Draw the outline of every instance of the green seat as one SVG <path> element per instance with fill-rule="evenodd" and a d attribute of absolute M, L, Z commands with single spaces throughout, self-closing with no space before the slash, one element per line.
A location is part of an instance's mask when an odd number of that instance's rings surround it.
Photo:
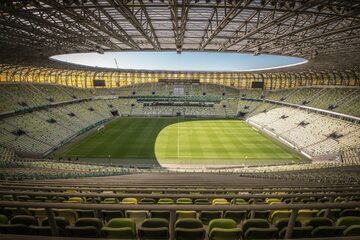
<path fill-rule="evenodd" d="M 161 198 L 158 200 L 158 204 L 161 205 L 170 205 L 174 203 L 174 201 L 172 199 L 168 198 Z"/>
<path fill-rule="evenodd" d="M 210 221 L 209 226 L 209 231 L 208 229 L 209 235 L 209 240 L 233 240 L 240 239 L 240 238 L 242 234 L 242 230 L 238 228 L 237 229 L 236 223 L 234 220 L 230 219 L 222 218 L 224 219 L 214 219 Z"/>
<path fill-rule="evenodd" d="M 124 215 L 122 211 L 118 210 L 102 210 L 101 213 L 102 219 L 106 222 L 107 222 L 112 219 L 115 218 L 124 218 Z"/>
<path fill-rule="evenodd" d="M 283 230 L 282 229 L 287 227 L 288 226 L 289 218 L 280 218 L 275 221 L 274 226 L 278 228 L 279 231 Z M 301 227 L 301 224 L 297 219 L 294 224 L 294 227 Z"/>
<path fill-rule="evenodd" d="M 249 203 L 244 199 L 240 198 L 236 198 L 231 200 L 231 204 L 240 205 L 244 205 Z"/>
<path fill-rule="evenodd" d="M 89 210 L 77 209 L 76 212 L 79 218 L 93 218 L 95 217 L 95 213 L 94 210 Z"/>
<path fill-rule="evenodd" d="M 352 225 L 350 226 L 343 231 L 344 236 L 360 236 L 360 225 Z"/>
<path fill-rule="evenodd" d="M 189 205 L 193 204 L 192 200 L 189 198 L 179 198 L 176 200 L 176 204 L 183 205 Z"/>
<path fill-rule="evenodd" d="M 149 204 L 155 204 L 156 202 L 154 199 L 150 198 L 142 198 L 139 202 L 139 204 L 144 204 L 142 205 Z"/>
<path fill-rule="evenodd" d="M 205 237 L 205 229 L 203 228 L 203 224 L 197 219 L 190 218 L 186 219 L 180 219 L 176 221 L 175 226 L 175 239 L 178 240 L 203 240 Z"/>
<path fill-rule="evenodd" d="M 176 211 L 176 219 L 189 218 L 196 218 L 197 214 L 196 211 Z"/>
<path fill-rule="evenodd" d="M 119 201 L 115 198 L 107 198 L 103 199 L 100 203 L 103 204 L 115 204 Z"/>
<path fill-rule="evenodd" d="M 169 224 L 167 220 L 159 218 L 151 218 L 149 219 L 145 219 L 141 225 L 138 232 L 139 234 L 140 239 L 168 239 L 169 237 Z"/>
<path fill-rule="evenodd" d="M 195 199 L 194 203 L 197 205 L 209 205 L 212 203 L 207 199 Z"/>
<path fill-rule="evenodd" d="M 39 225 L 38 221 L 34 216 L 22 215 L 16 215 L 8 222 L 11 224 L 22 224 L 27 226 L 34 225 Z"/>
<path fill-rule="evenodd" d="M 30 225 L 28 228 L 29 233 L 30 235 L 47 236 L 52 236 L 51 226 L 38 226 Z M 65 236 L 67 235 L 64 230 L 60 229 L 58 229 L 60 237 L 61 236 Z"/>
<path fill-rule="evenodd" d="M 3 234 L 13 234 L 22 235 L 26 235 L 30 234 L 28 227 L 24 224 L 0 224 L 0 233 Z"/>
<path fill-rule="evenodd" d="M 327 217 L 333 220 L 335 220 L 340 217 L 340 215 L 339 217 L 341 211 L 343 210 L 339 209 L 330 209 L 330 211 L 329 211 L 326 209 L 322 209 L 317 213 L 317 217 Z M 328 216 L 325 215 L 328 213 Z"/>
<path fill-rule="evenodd" d="M 311 233 L 311 237 L 314 238 L 328 238 L 333 237 L 342 236 L 343 232 L 346 228 L 346 226 L 335 226 L 337 227 L 331 226 L 321 226 L 314 228 Z"/>
<path fill-rule="evenodd" d="M 75 222 L 75 226 L 78 227 L 92 226 L 99 230 L 103 227 L 103 224 L 100 219 L 96 218 L 80 218 Z"/>
<path fill-rule="evenodd" d="M 265 219 L 248 219 L 243 222 L 242 229 L 244 233 L 250 228 L 268 228 L 270 227 L 270 223 Z"/>
<path fill-rule="evenodd" d="M 222 211 L 201 211 L 199 215 L 199 218 L 204 225 L 208 225 L 211 220 L 221 218 L 222 216 Z"/>
<path fill-rule="evenodd" d="M 275 239 L 278 231 L 279 230 L 275 227 L 270 227 L 268 228 L 250 228 L 246 231 L 244 235 L 244 239 Z"/>
<path fill-rule="evenodd" d="M 332 220 L 328 218 L 322 217 L 313 217 L 308 219 L 305 224 L 306 226 L 310 226 L 314 228 L 321 226 L 333 226 L 334 224 Z"/>
<path fill-rule="evenodd" d="M 70 237 L 89 238 L 97 238 L 101 237 L 100 232 L 96 227 L 92 226 L 83 226 L 79 227 L 75 226 L 68 226 L 67 228 L 66 226 L 67 235 Z"/>
<path fill-rule="evenodd" d="M 224 214 L 224 218 L 233 219 L 237 224 L 241 224 L 240 223 L 245 217 L 247 212 L 244 210 L 240 211 L 225 211 Z"/>
<path fill-rule="evenodd" d="M 165 220 L 170 221 L 170 211 L 162 210 L 152 210 L 150 214 L 151 216 L 151 218 L 158 218 L 167 219 Z"/>
<path fill-rule="evenodd" d="M 335 226 L 344 226 L 348 227 L 352 225 L 360 225 L 360 217 L 348 216 L 344 217 L 341 217 L 337 220 L 335 224 L 337 225 Z"/>
<path fill-rule="evenodd" d="M 125 218 L 113 218 L 115 219 L 111 219 L 105 227 L 102 227 L 101 231 L 102 235 L 108 238 L 129 239 L 136 239 L 136 224 L 134 220 L 133 219 Z"/>
<path fill-rule="evenodd" d="M 291 238 L 308 238 L 311 234 L 312 229 L 313 231 L 313 227 L 309 226 L 305 226 L 303 227 L 293 227 L 293 229 L 292 233 Z M 287 227 L 286 227 L 279 231 L 279 238 L 284 240 L 287 228 Z"/>
<path fill-rule="evenodd" d="M 360 216 L 360 209 L 344 209 L 344 210 L 340 212 L 340 217 L 349 216 Z"/>
<path fill-rule="evenodd" d="M 8 219 L 7 216 L 6 216 L 2 214 L 0 214 L 0 224 L 7 224 L 8 223 Z"/>
<path fill-rule="evenodd" d="M 252 218 L 257 218 L 255 219 L 259 218 L 268 219 L 269 216 L 271 211 L 269 210 L 253 210 L 248 213 L 248 218 L 251 218 L 252 215 Z"/>
<path fill-rule="evenodd" d="M 57 226 L 58 227 L 64 230 L 65 230 L 66 227 L 70 225 L 70 224 L 69 220 L 63 217 L 55 217 L 55 221 Z M 49 222 L 47 218 L 42 221 L 41 226 L 49 226 Z"/>

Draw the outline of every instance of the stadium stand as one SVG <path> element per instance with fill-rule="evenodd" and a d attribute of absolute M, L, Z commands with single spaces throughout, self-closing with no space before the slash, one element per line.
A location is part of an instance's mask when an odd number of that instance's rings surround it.
<path fill-rule="evenodd" d="M 271 0 L 161 1 L 125 0 L 0 0 L 0 239 L 35 240 L 135 239 L 142 240 L 239 240 L 271 239 L 355 240 L 360 238 L 360 0 L 303 0 L 299 1 Z M 125 67 L 120 63 L 129 61 L 131 54 L 174 52 L 176 61 L 188 53 L 221 56 L 203 69 L 206 61 L 194 57 L 191 69 L 184 68 L 177 62 L 172 69 L 136 69 L 135 63 Z M 76 57 L 84 54 L 93 55 L 86 65 L 80 65 Z M 243 53 L 263 66 L 236 59 Z M 136 63 L 159 63 L 160 58 L 141 58 Z M 109 55 L 111 64 L 106 66 L 101 65 Z M 222 58 L 226 55 L 232 57 L 228 65 Z M 282 60 L 289 60 L 282 66 L 275 66 Z M 63 62 L 61 57 L 69 58 L 71 62 Z"/>

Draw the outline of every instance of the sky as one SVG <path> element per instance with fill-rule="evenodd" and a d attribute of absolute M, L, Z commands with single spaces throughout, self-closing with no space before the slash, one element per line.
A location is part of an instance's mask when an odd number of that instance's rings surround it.
<path fill-rule="evenodd" d="M 105 52 L 105 54 L 93 53 L 80 53 L 57 55 L 50 58 L 53 59 L 81 65 L 96 67 L 127 69 L 148 70 L 184 71 L 249 71 L 283 67 L 288 65 L 292 66 L 306 62 L 306 59 L 292 57 L 273 55 L 267 55 L 263 54 L 256 56 L 252 54 L 236 53 L 201 52 L 182 52 L 180 55 L 175 52 L 146 52 Z"/>

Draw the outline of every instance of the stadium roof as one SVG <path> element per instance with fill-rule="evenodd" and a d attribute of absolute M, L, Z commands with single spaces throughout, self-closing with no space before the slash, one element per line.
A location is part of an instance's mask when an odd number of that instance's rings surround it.
<path fill-rule="evenodd" d="M 302 57 L 310 60 L 310 64 L 295 66 L 293 70 L 357 69 L 360 62 L 360 0 L 354 0 L 207 0 L 2 0 L 0 4 L 0 62 L 36 64 L 48 66 L 62 64 L 51 62 L 48 57 L 57 54 L 78 52 L 129 51 L 144 51 L 148 50 L 163 51 L 211 51 L 250 52 L 256 54 L 269 53 Z"/>

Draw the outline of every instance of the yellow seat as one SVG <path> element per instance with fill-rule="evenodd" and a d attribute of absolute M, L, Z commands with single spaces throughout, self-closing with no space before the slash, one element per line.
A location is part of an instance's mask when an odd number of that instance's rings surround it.
<path fill-rule="evenodd" d="M 273 212 L 272 212 L 270 216 L 270 220 L 273 225 L 278 219 L 285 218 L 289 218 L 291 214 L 291 211 L 287 210 L 277 210 Z"/>
<path fill-rule="evenodd" d="M 176 217 L 177 221 L 178 219 L 191 218 L 196 218 L 196 211 L 176 211 Z"/>
<path fill-rule="evenodd" d="M 299 210 L 298 213 L 297 220 L 301 222 L 302 225 L 304 225 L 308 220 L 309 219 L 317 215 L 318 211 L 319 210 Z"/>
<path fill-rule="evenodd" d="M 56 216 L 63 217 L 67 219 L 69 221 L 70 225 L 74 225 L 76 221 L 78 218 L 78 216 L 75 210 L 71 209 L 54 209 L 54 212 Z"/>
<path fill-rule="evenodd" d="M 231 203 L 227 202 L 229 201 L 223 198 L 215 198 L 217 199 L 213 199 L 212 202 L 213 205 L 228 205 Z"/>
<path fill-rule="evenodd" d="M 29 208 L 28 211 L 34 216 L 39 219 L 40 222 L 47 218 L 47 214 L 45 208 Z"/>
<path fill-rule="evenodd" d="M 124 204 L 137 204 L 138 202 L 136 198 L 125 198 L 123 199 L 122 199 L 121 203 Z"/>

